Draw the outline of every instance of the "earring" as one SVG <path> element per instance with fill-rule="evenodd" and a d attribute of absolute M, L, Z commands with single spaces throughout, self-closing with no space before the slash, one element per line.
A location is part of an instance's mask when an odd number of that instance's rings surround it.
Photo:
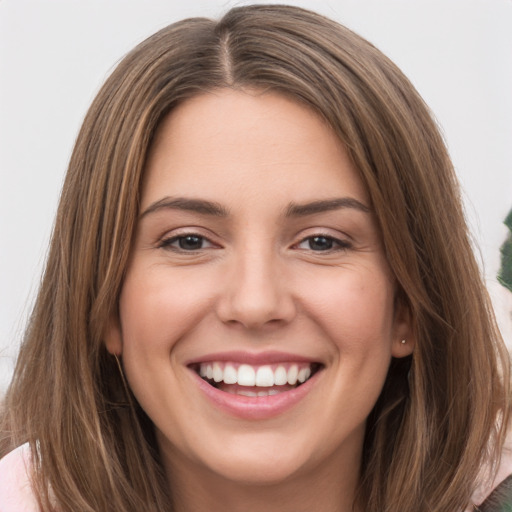
<path fill-rule="evenodd" d="M 401 342 L 402 345 L 406 344 L 406 339 L 402 339 Z"/>

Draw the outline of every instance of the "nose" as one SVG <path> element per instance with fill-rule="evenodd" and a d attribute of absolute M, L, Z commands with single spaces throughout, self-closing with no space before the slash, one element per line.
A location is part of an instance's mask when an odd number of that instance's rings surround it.
<path fill-rule="evenodd" d="M 226 275 L 222 293 L 217 306 L 218 317 L 225 323 L 240 325 L 251 330 L 256 330 L 266 327 L 288 324 L 296 315 L 296 307 L 293 296 L 290 290 L 291 284 L 284 267 L 286 262 L 281 261 L 280 257 L 267 247 L 265 250 L 247 248 L 231 259 L 229 271 Z"/>

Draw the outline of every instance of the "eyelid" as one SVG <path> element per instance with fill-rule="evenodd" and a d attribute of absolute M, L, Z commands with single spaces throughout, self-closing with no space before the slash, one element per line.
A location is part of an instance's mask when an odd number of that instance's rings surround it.
<path fill-rule="evenodd" d="M 173 243 L 178 241 L 181 239 L 189 237 L 196 237 L 200 239 L 209 246 L 215 245 L 205 237 L 200 235 L 190 233 L 183 235 L 176 235 L 171 237 L 165 238 L 161 240 L 160 247 L 170 247 Z M 201 249 L 208 248 L 203 246 Z M 191 252 L 194 250 L 186 251 L 187 252 Z M 184 250 L 181 247 L 180 250 Z"/>
<path fill-rule="evenodd" d="M 193 253 L 207 249 L 220 247 L 219 244 L 212 241 L 211 237 L 201 233 L 201 229 L 193 227 L 187 228 L 179 228 L 166 233 L 157 240 L 157 248 L 172 250 L 176 252 L 185 253 Z M 173 247 L 172 244 L 188 236 L 199 238 L 207 245 L 195 250 L 193 249 L 188 250 L 177 247 Z"/>
<path fill-rule="evenodd" d="M 353 243 L 350 241 L 348 236 L 344 237 L 336 236 L 330 233 L 323 231 L 313 231 L 312 233 L 301 237 L 299 241 L 292 246 L 297 249 L 317 253 L 330 253 L 340 251 L 345 251 L 350 249 L 353 247 Z M 335 246 L 329 249 L 316 251 L 310 248 L 301 248 L 300 245 L 316 237 L 323 238 L 333 241 Z"/>

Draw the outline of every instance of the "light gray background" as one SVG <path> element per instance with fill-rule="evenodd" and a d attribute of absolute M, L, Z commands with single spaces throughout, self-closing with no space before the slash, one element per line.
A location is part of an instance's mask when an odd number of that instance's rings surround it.
<path fill-rule="evenodd" d="M 195 16 L 220 17 L 230 6 L 256 2 L 204 0 L 0 0 L 0 394 L 8 383 L 23 330 L 37 287 L 45 256 L 60 188 L 75 137 L 87 108 L 102 82 L 122 56 L 136 44 L 160 28 L 181 18 Z M 462 184 L 468 217 L 500 323 L 508 343 L 512 344 L 511 312 L 512 295 L 497 284 L 495 276 L 499 266 L 499 248 L 507 232 L 502 222 L 512 204 L 512 0 L 303 0 L 290 3 L 316 10 L 343 23 L 371 41 L 396 62 L 409 77 L 431 107 L 441 126 Z"/>

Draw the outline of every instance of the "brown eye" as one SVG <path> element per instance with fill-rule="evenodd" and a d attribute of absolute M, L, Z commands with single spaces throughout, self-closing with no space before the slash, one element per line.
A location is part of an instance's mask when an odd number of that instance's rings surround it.
<path fill-rule="evenodd" d="M 327 235 L 318 235 L 310 236 L 304 239 L 296 246 L 300 249 L 312 251 L 317 252 L 340 251 L 348 249 L 351 247 L 350 243 Z"/>
<path fill-rule="evenodd" d="M 328 237 L 320 236 L 309 237 L 308 241 L 309 249 L 316 251 L 322 251 L 331 250 L 334 245 L 334 239 Z"/>
<path fill-rule="evenodd" d="M 212 246 L 210 242 L 202 236 L 194 234 L 187 234 L 173 237 L 162 241 L 160 247 L 177 251 L 195 251 L 203 249 L 206 247 Z"/>
<path fill-rule="evenodd" d="M 203 244 L 203 238 L 195 235 L 187 235 L 189 236 L 180 237 L 177 241 L 180 249 L 187 250 L 197 250 L 202 248 Z"/>

